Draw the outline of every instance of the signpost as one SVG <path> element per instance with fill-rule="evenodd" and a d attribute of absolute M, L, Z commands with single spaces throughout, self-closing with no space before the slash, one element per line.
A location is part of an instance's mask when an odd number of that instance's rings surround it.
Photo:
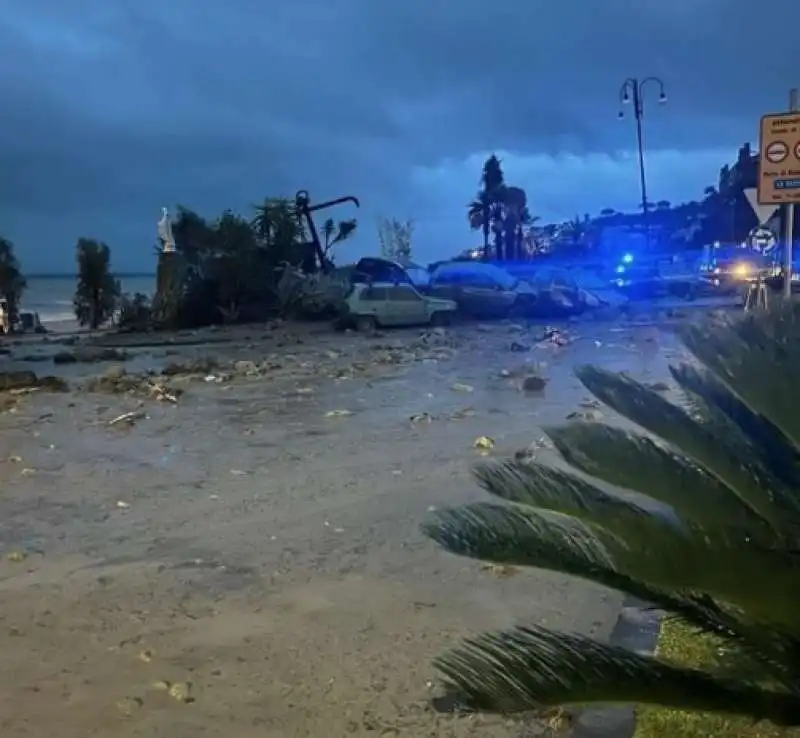
<path fill-rule="evenodd" d="M 751 188 L 745 188 L 743 192 L 746 198 L 758 220 L 758 227 L 765 226 L 781 206 L 776 203 L 760 204 L 758 198 L 758 192 L 756 187 Z"/>
<path fill-rule="evenodd" d="M 785 206 L 785 234 L 783 275 L 784 279 L 784 296 L 788 298 L 791 294 L 791 284 L 793 245 L 794 203 L 800 203 L 800 102 L 797 88 L 790 91 L 789 112 L 764 115 L 760 122 L 759 171 L 757 193 L 757 204 L 764 206 L 770 205 Z"/>

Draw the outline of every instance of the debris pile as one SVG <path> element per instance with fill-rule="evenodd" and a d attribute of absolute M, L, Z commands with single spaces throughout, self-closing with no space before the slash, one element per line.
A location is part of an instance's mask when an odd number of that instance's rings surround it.
<path fill-rule="evenodd" d="M 102 374 L 91 378 L 86 382 L 85 389 L 90 392 L 106 392 L 116 394 L 124 394 L 144 398 L 148 398 L 172 403 L 176 403 L 183 392 L 180 388 L 170 387 L 167 378 L 163 376 L 160 377 L 151 373 L 139 374 L 128 373 L 123 366 L 115 365 Z"/>

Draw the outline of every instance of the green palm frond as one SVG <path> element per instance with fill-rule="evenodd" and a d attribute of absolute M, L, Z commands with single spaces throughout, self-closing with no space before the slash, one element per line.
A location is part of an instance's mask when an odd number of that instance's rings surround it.
<path fill-rule="evenodd" d="M 702 425 L 680 408 L 630 377 L 591 366 L 581 366 L 576 369 L 577 377 L 593 395 L 617 412 L 680 450 L 695 463 L 714 475 L 757 515 L 778 529 L 780 525 L 763 472 L 753 463 L 736 455 L 725 444 L 725 437 Z"/>
<path fill-rule="evenodd" d="M 649 498 L 670 506 L 681 517 L 708 526 L 718 525 L 722 516 L 726 523 L 759 526 L 762 520 L 720 481 L 686 458 L 647 437 L 602 424 L 577 422 L 561 427 L 548 427 L 544 430 L 564 459 L 569 465 L 592 477 L 617 487 L 644 491 Z"/>
<path fill-rule="evenodd" d="M 447 686 L 467 708 L 506 714 L 534 710 L 556 705 L 583 705 L 593 703 L 639 703 L 753 716 L 758 720 L 767 718 L 777 725 L 793 725 L 797 723 L 800 704 L 794 696 L 778 691 L 768 691 L 713 677 L 701 671 L 679 668 L 577 635 L 556 633 L 533 625 L 469 639 L 462 646 L 435 660 L 436 666 L 445 676 Z"/>
<path fill-rule="evenodd" d="M 480 485 L 490 493 L 507 501 L 532 506 L 589 521 L 603 520 L 614 521 L 629 531 L 631 526 L 646 526 L 651 520 L 659 524 L 666 524 L 663 520 L 654 518 L 637 506 L 603 491 L 594 485 L 568 472 L 538 464 L 509 460 L 498 462 L 494 461 L 477 465 L 474 473 Z"/>
<path fill-rule="evenodd" d="M 742 452 L 756 455 L 762 467 L 771 478 L 773 490 L 782 492 L 776 499 L 780 504 L 788 506 L 796 512 L 800 511 L 800 498 L 794 491 L 800 488 L 800 455 L 779 429 L 759 413 L 755 412 L 712 375 L 689 365 L 682 365 L 677 367 L 671 367 L 671 374 L 683 390 L 702 400 L 704 404 L 726 418 L 732 429 L 746 445 Z"/>
<path fill-rule="evenodd" d="M 625 375 L 585 366 L 578 369 L 578 378 L 597 398 L 650 435 L 594 423 L 546 429 L 568 469 L 514 461 L 483 463 L 475 471 L 478 481 L 499 502 L 473 504 L 437 512 L 424 531 L 447 550 L 460 555 L 564 573 L 628 593 L 661 608 L 718 638 L 726 659 L 701 672 L 630 654 L 584 638 L 532 627 L 474 638 L 436 662 L 449 684 L 471 708 L 507 712 L 567 704 L 634 702 L 741 714 L 783 725 L 800 725 L 800 620 L 795 612 L 800 591 L 800 418 L 792 395 L 800 368 L 800 307 L 792 305 L 767 315 L 680 328 L 680 335 L 701 366 L 684 365 L 671 370 L 693 414 Z"/>
<path fill-rule="evenodd" d="M 698 326 L 682 326 L 678 332 L 684 344 L 697 360 L 719 379 L 754 412 L 768 415 L 774 424 L 796 448 L 800 445 L 800 418 L 787 398 L 795 397 L 797 383 L 797 368 L 800 363 L 800 324 L 796 308 L 773 313 L 769 318 L 755 317 L 727 325 L 727 330 L 708 331 Z M 769 367 L 769 381 L 764 381 L 765 367 Z"/>
<path fill-rule="evenodd" d="M 786 587 L 792 587 L 797 577 L 796 561 L 760 545 L 752 545 L 740 529 L 719 528 L 699 531 L 685 521 L 682 527 L 666 524 L 655 516 L 640 515 L 638 523 L 624 525 L 606 513 L 589 522 L 538 507 L 496 505 L 488 502 L 437 511 L 424 531 L 449 551 L 461 555 L 504 564 L 555 570 L 622 589 L 620 581 L 608 574 L 624 575 L 627 580 L 643 582 L 665 591 L 705 592 L 761 619 L 789 628 L 796 620 L 794 601 L 786 597 Z M 695 564 L 703 560 L 702 568 Z"/>

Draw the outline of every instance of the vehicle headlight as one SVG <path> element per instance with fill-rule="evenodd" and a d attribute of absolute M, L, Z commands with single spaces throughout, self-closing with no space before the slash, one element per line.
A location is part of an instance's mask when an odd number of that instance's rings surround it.
<path fill-rule="evenodd" d="M 734 275 L 738 277 L 745 277 L 751 275 L 751 268 L 749 264 L 744 263 L 740 263 L 735 265 L 733 271 Z"/>

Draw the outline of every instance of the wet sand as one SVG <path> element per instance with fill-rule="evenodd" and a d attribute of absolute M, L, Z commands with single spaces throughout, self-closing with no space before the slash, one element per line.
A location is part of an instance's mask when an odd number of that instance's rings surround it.
<path fill-rule="evenodd" d="M 0 417 L 0 593 L 0 643 L 5 663 L 0 675 L 0 732 L 5 738 L 115 736 L 225 736 L 271 738 L 362 736 L 535 736 L 541 727 L 529 720 L 435 714 L 428 704 L 437 682 L 431 659 L 466 634 L 530 621 L 607 638 L 622 598 L 601 588 L 548 573 L 527 570 L 505 578 L 480 563 L 448 556 L 420 534 L 419 525 L 432 508 L 484 498 L 469 476 L 478 435 L 495 439 L 494 456 L 510 455 L 542 437 L 540 427 L 592 406 L 570 369 L 584 361 L 619 368 L 654 381 L 666 379 L 666 361 L 675 357 L 674 340 L 656 328 L 586 323 L 568 327 L 570 345 L 536 344 L 542 330 L 503 324 L 455 328 L 444 333 L 392 332 L 375 338 L 328 333 L 319 327 L 253 327 L 175 336 L 167 346 L 127 346 L 129 367 L 159 369 L 167 363 L 208 356 L 247 363 L 173 380 L 184 391 L 176 403 L 77 389 L 88 376 L 107 370 L 104 364 L 30 365 L 35 372 L 62 372 L 77 388 L 66 394 L 31 393 Z M 527 362 L 549 379 L 543 395 L 520 393 L 516 369 Z M 21 354 L 64 347 L 51 343 L 16 347 L 0 362 L 18 368 Z M 108 422 L 128 410 L 146 414 L 132 425 Z"/>

